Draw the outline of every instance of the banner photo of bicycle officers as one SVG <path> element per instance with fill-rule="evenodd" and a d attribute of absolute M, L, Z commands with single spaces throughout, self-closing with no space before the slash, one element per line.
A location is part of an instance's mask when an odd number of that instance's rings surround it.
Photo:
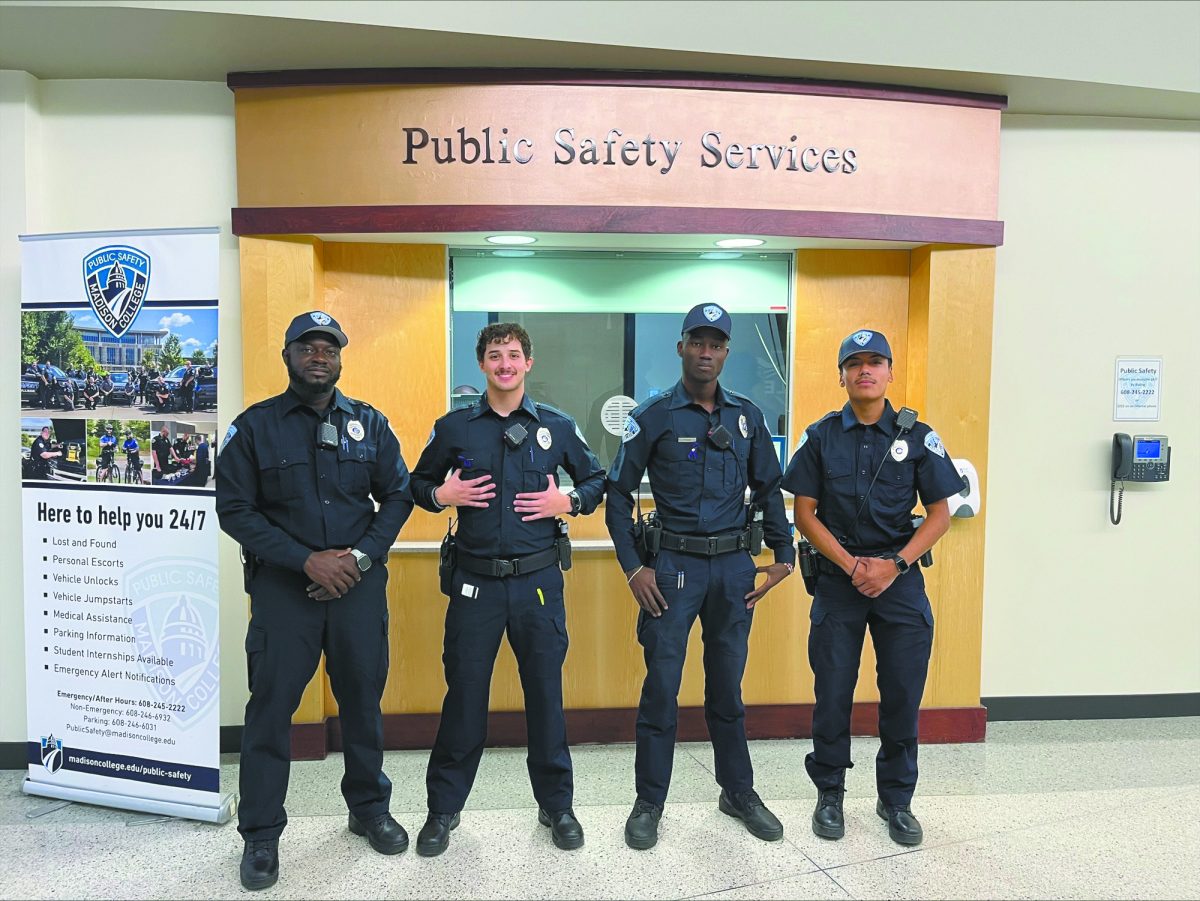
<path fill-rule="evenodd" d="M 217 227 L 22 236 L 21 428 L 28 773 L 21 789 L 27 794 L 215 822 L 226 822 L 233 810 L 232 791 L 222 791 L 219 762 L 219 604 L 214 483 L 219 253 Z"/>

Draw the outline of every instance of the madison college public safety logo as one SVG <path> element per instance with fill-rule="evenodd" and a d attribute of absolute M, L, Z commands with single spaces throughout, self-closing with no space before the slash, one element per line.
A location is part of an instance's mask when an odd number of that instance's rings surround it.
<path fill-rule="evenodd" d="M 118 339 L 129 329 L 141 308 L 148 291 L 151 263 L 149 256 L 137 249 L 129 246 L 116 245 L 102 247 L 83 259 L 83 274 L 89 302 L 99 320 Z"/>
<path fill-rule="evenodd" d="M 132 628 L 138 660 L 134 668 L 134 679 L 143 683 L 143 695 L 166 704 L 179 728 L 187 729 L 215 709 L 219 696 L 219 639 L 217 570 L 211 561 L 199 558 L 167 556 L 147 561 L 127 574 L 122 584 L 132 603 Z"/>
<path fill-rule="evenodd" d="M 49 773 L 54 774 L 61 768 L 64 762 L 62 739 L 56 739 L 52 733 L 48 736 L 40 736 L 41 745 L 40 754 L 42 764 Z"/>

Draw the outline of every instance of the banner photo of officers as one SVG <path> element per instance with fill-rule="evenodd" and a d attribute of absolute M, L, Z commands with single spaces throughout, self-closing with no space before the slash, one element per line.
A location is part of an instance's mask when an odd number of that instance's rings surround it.
<path fill-rule="evenodd" d="M 793 493 L 800 569 L 812 601 L 809 658 L 815 676 L 814 747 L 804 763 L 818 795 L 811 826 L 817 837 L 834 840 L 845 834 L 841 805 L 850 761 L 849 717 L 862 646 L 868 626 L 879 662 L 878 813 L 899 845 L 918 845 L 923 833 L 910 805 L 917 781 L 917 715 L 932 645 L 933 617 L 920 570 L 949 524 L 947 499 L 963 486 L 940 437 L 908 407 L 896 412 L 884 395 L 892 378 L 892 352 L 884 334 L 866 328 L 847 337 L 838 351 L 836 372 L 848 402 L 806 429 L 785 473 L 762 412 L 752 399 L 723 387 L 718 379 L 732 349 L 732 316 L 717 303 L 700 303 L 682 318 L 679 381 L 631 411 L 611 471 L 605 472 L 570 415 L 528 396 L 524 381 L 535 364 L 533 340 L 519 323 L 491 323 L 479 332 L 475 355 L 487 386 L 476 402 L 438 418 L 411 474 L 387 419 L 366 400 L 347 398 L 337 387 L 350 338 L 330 314 L 317 310 L 295 316 L 282 338 L 286 390 L 241 412 L 222 440 L 215 496 L 220 525 L 242 548 L 251 613 L 246 642 L 250 691 L 241 750 L 239 831 L 245 840 L 239 875 L 246 890 L 261 890 L 277 883 L 290 765 L 290 721 L 323 653 L 342 723 L 348 829 L 382 855 L 405 852 L 410 836 L 390 814 L 391 782 L 383 771 L 382 696 L 388 670 L 387 555 L 415 504 L 435 513 L 453 507 L 458 527 L 446 531 L 439 558 L 440 591 L 448 596 L 443 657 L 447 690 L 426 774 L 428 814 L 415 842 L 421 857 L 446 853 L 474 782 L 485 744 L 489 694 L 496 655 L 506 634 L 519 664 L 528 729 L 528 773 L 540 821 L 555 846 L 566 851 L 584 846 L 584 829 L 573 811 L 573 773 L 563 708 L 562 669 L 568 648 L 563 572 L 572 566 L 568 520 L 595 512 L 607 494 L 606 525 L 638 613 L 636 633 L 647 667 L 636 720 L 635 793 L 624 842 L 638 851 L 654 847 L 670 784 L 680 686 L 689 633 L 698 617 L 704 634 L 705 716 L 713 746 L 719 809 L 762 841 L 781 840 L 785 829 L 755 791 L 741 691 L 755 606 L 794 571 L 798 556 L 781 492 Z M 642 475 L 648 475 L 653 512 L 641 513 Z M 757 568 L 753 559 L 766 545 L 775 561 Z M 560 470 L 572 480 L 569 492 L 559 488 Z M 912 516 L 918 495 L 928 516 Z"/>

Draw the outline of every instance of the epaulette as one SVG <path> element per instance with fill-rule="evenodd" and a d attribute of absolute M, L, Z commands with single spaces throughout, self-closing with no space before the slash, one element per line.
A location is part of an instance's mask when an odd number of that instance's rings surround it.
<path fill-rule="evenodd" d="M 346 401 L 351 404 L 360 406 L 369 410 L 374 409 L 372 405 L 366 401 L 345 396 Z"/>
<path fill-rule="evenodd" d="M 814 424 L 818 425 L 834 417 L 841 417 L 842 410 L 837 410 L 831 411 L 826 414 Z"/>
<path fill-rule="evenodd" d="M 756 409 L 762 410 L 753 400 L 746 395 L 728 388 L 721 386 L 723 392 Z"/>
<path fill-rule="evenodd" d="M 567 420 L 574 421 L 573 417 L 569 414 L 551 405 L 540 402 L 535 402 L 535 407 L 541 410 L 545 410 L 562 417 Z"/>
<path fill-rule="evenodd" d="M 253 404 L 246 409 L 256 409 L 262 407 L 272 406 L 279 398 L 279 396 L 273 396 Z"/>
<path fill-rule="evenodd" d="M 671 392 L 667 391 L 659 394 L 645 401 L 633 410 L 630 415 L 635 417 L 647 411 L 656 404 L 661 402 L 670 398 Z"/>

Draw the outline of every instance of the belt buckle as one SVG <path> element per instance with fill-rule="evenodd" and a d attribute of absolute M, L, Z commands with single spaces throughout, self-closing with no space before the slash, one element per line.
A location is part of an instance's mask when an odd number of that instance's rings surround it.
<path fill-rule="evenodd" d="M 718 536 L 710 536 L 707 538 L 708 544 L 708 556 L 716 556 L 719 554 L 718 547 Z"/>
<path fill-rule="evenodd" d="M 516 560 L 498 559 L 494 559 L 497 569 L 496 577 L 506 577 L 516 574 Z"/>

